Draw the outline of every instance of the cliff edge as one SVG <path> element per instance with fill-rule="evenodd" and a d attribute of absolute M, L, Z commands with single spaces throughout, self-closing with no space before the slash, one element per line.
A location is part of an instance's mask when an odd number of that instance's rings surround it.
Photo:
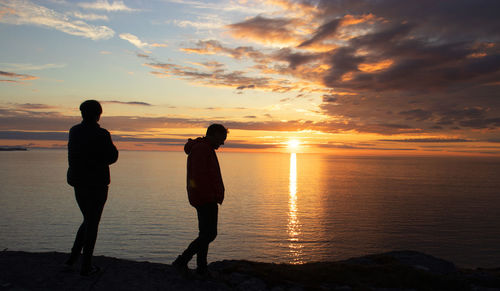
<path fill-rule="evenodd" d="M 44 253 L 33 253 L 14 251 L 2 251 L 0 255 L 0 290 L 271 290 L 275 291 L 286 290 L 500 290 L 500 268 L 490 269 L 459 269 L 452 263 L 423 253 L 412 251 L 398 251 L 361 257 L 337 262 L 321 262 L 298 265 L 263 263 L 238 260 L 228 260 L 211 263 L 209 267 L 211 273 L 209 277 L 200 277 L 193 274 L 188 276 L 179 274 L 171 265 L 146 262 L 139 262 L 103 256 L 96 256 L 93 262 L 102 268 L 100 273 L 90 277 L 81 277 L 77 269 L 73 270 L 62 267 L 68 254 L 54 252 Z"/>

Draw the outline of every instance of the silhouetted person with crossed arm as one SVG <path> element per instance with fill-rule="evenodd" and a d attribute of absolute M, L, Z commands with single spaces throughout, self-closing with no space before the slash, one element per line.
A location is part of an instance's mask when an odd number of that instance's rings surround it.
<path fill-rule="evenodd" d="M 98 123 L 102 110 L 101 105 L 96 100 L 88 100 L 79 105 L 83 121 L 70 129 L 68 147 L 68 158 L 69 166 L 67 174 L 67 183 L 74 187 L 76 200 L 83 215 L 83 222 L 79 228 L 69 257 L 65 264 L 71 266 L 77 261 L 83 249 L 82 265 L 80 274 L 85 277 L 98 272 L 99 268 L 92 265 L 92 258 L 102 212 L 107 198 L 110 179 L 109 165 L 117 161 L 118 157 L 118 152 L 112 141 L 110 134 L 107 130 L 100 127 Z"/>
<path fill-rule="evenodd" d="M 194 139 L 196 140 L 189 139 L 184 148 L 187 155 L 187 191 L 190 204 L 197 209 L 199 234 L 197 238 L 191 242 L 187 249 L 173 262 L 173 266 L 182 272 L 187 274 L 188 268 L 188 263 L 196 253 L 197 256 L 197 267 L 196 272 L 201 275 L 207 274 L 207 256 L 209 244 L 216 238 L 217 234 L 218 210 L 218 204 L 222 204 L 224 197 L 224 187 L 218 160 L 215 151 L 223 144 L 227 137 L 228 130 L 222 125 L 218 124 L 213 124 L 208 127 L 205 137 Z"/>

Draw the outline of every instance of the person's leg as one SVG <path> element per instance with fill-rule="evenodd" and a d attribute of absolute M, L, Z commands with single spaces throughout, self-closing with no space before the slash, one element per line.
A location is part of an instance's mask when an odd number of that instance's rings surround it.
<path fill-rule="evenodd" d="M 98 231 L 98 227 L 106 200 L 107 200 L 108 188 L 107 186 L 97 186 L 99 187 L 94 187 L 88 192 L 89 196 L 86 212 L 84 215 L 85 217 L 85 224 L 86 224 L 83 248 L 82 273 L 83 274 L 90 271 L 92 267 L 91 261 L 96 241 Z"/>
<path fill-rule="evenodd" d="M 200 246 L 200 235 L 198 235 L 198 237 L 192 241 L 183 253 L 174 261 L 174 265 L 177 264 L 180 266 L 185 267 L 182 265 L 187 265 L 187 264 L 198 251 Z M 200 216 L 200 207 L 197 208 L 198 223 L 198 227 L 200 230 L 200 222 L 202 219 Z"/>
<path fill-rule="evenodd" d="M 198 265 L 206 265 L 206 259 L 209 241 L 210 242 L 214 240 L 217 233 L 217 213 L 218 207 L 216 203 L 201 206 L 196 208 L 197 210 L 199 234 L 197 238 L 191 242 L 187 249 L 174 261 L 173 265 L 179 268 L 185 269 L 187 268 L 187 264 L 196 253 Z M 214 207 L 215 209 L 215 229 L 213 226 L 214 217 L 213 219 Z"/>
<path fill-rule="evenodd" d="M 75 195 L 76 200 L 81 212 L 83 216 L 83 221 L 80 226 L 77 232 L 73 246 L 71 250 L 71 254 L 66 263 L 68 265 L 73 265 L 78 259 L 81 254 L 84 244 L 85 234 L 87 226 L 85 217 L 88 211 L 89 205 L 88 199 L 89 195 L 86 190 L 86 188 L 78 187 L 74 187 Z"/>
<path fill-rule="evenodd" d="M 217 203 L 212 203 L 207 205 L 200 211 L 203 212 L 199 216 L 203 218 L 199 221 L 199 226 L 200 232 L 199 236 L 200 240 L 199 248 L 197 254 L 197 271 L 200 273 L 205 273 L 207 269 L 207 257 L 209 245 L 217 236 L 218 209 Z"/>

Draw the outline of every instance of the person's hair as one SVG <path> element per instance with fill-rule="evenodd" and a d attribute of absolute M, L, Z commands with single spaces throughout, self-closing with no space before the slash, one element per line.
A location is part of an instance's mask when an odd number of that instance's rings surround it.
<path fill-rule="evenodd" d="M 80 109 L 82 117 L 85 120 L 90 120 L 94 119 L 102 114 L 102 108 L 99 102 L 95 100 L 86 100 L 80 105 Z"/>
<path fill-rule="evenodd" d="M 212 124 L 207 128 L 206 135 L 207 136 L 213 136 L 217 134 L 218 133 L 227 135 L 228 131 L 229 130 L 222 125 L 220 124 Z"/>

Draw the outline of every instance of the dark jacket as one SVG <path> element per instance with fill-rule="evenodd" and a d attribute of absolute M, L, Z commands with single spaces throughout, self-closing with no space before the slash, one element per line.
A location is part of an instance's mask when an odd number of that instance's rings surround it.
<path fill-rule="evenodd" d="M 67 182 L 72 186 L 105 186 L 110 184 L 110 178 L 109 165 L 117 161 L 118 157 L 118 152 L 111 139 L 110 133 L 106 130 L 102 128 L 96 123 L 84 122 L 72 127 L 69 132 L 68 153 L 68 158 L 69 166 L 67 174 Z"/>
<path fill-rule="evenodd" d="M 218 202 L 216 203 L 222 204 L 224 197 L 224 187 L 219 164 L 215 151 L 206 137 L 194 139 L 196 140 L 189 139 L 185 145 L 184 150 L 188 155 L 187 162 L 187 189 L 189 201 L 192 206 L 197 207 L 209 203 Z"/>

